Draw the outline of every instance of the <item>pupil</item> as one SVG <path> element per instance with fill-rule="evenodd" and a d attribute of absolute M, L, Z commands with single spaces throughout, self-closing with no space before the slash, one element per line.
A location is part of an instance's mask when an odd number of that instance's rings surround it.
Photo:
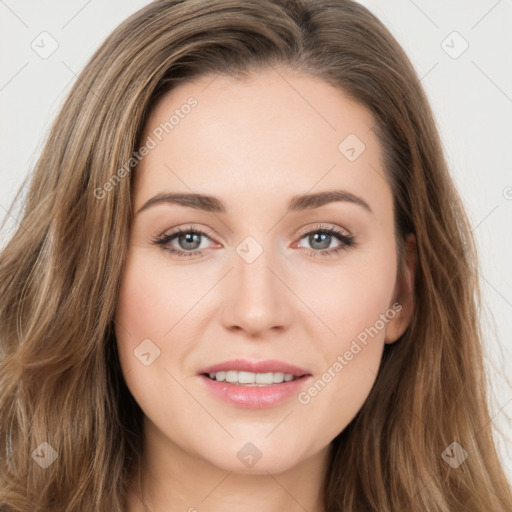
<path fill-rule="evenodd" d="M 320 243 L 320 247 L 317 246 L 316 248 L 323 249 L 328 248 L 330 244 L 330 235 L 327 233 L 316 233 L 312 235 L 310 235 L 310 239 L 309 241 L 312 247 L 314 247 L 313 243 L 317 241 L 318 236 L 320 237 L 324 237 L 322 242 L 321 240 Z M 326 241 L 327 238 L 327 243 Z"/>
<path fill-rule="evenodd" d="M 197 249 L 197 248 L 200 244 L 200 235 L 196 233 L 188 233 L 180 236 L 180 245 L 184 238 L 184 244 L 183 248 L 193 249 Z M 193 244 L 197 244 L 199 241 L 199 243 L 196 248 Z M 187 245 L 192 243 L 192 246 Z"/>

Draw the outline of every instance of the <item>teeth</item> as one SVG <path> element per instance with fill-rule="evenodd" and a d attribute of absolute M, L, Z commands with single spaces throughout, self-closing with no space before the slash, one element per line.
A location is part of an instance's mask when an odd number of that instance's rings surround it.
<path fill-rule="evenodd" d="M 238 380 L 235 379 L 230 382 L 234 382 L 238 381 L 241 384 L 254 384 L 257 376 L 253 373 L 249 372 L 242 371 L 238 372 Z M 232 372 L 235 373 L 237 372 Z"/>
<path fill-rule="evenodd" d="M 238 372 L 236 371 L 227 371 L 225 375 L 225 378 L 226 382 L 234 383 L 238 381 Z"/>
<path fill-rule="evenodd" d="M 255 382 L 258 384 L 265 384 L 267 385 L 274 384 L 274 374 L 272 373 L 257 373 L 255 377 Z"/>
<path fill-rule="evenodd" d="M 283 373 L 278 372 L 273 374 L 273 382 L 275 383 L 279 383 L 283 382 L 285 374 Z M 291 376 L 292 378 L 294 377 L 292 376 Z M 291 374 L 286 374 L 289 375 Z"/>
<path fill-rule="evenodd" d="M 256 386 L 266 386 L 291 381 L 296 379 L 292 374 L 285 374 L 281 372 L 255 373 L 250 372 L 229 370 L 230 371 L 221 371 L 214 373 L 209 373 L 209 377 L 214 380 L 221 382 L 225 381 L 231 383 Z"/>

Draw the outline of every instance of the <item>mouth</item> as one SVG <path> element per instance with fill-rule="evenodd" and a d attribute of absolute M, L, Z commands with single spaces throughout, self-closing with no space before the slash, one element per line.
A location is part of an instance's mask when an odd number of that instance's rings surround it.
<path fill-rule="evenodd" d="M 201 370 L 198 374 L 206 390 L 218 399 L 232 406 L 255 409 L 276 407 L 280 404 L 290 399 L 309 383 L 313 376 L 305 369 L 282 361 L 272 360 L 256 362 L 240 359 L 236 359 L 210 366 Z"/>

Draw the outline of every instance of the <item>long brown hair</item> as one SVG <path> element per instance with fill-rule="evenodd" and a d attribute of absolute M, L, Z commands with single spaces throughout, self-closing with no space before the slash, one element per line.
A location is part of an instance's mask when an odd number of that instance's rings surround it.
<path fill-rule="evenodd" d="M 31 179 L 17 228 L 0 255 L 0 507 L 7 511 L 123 512 L 126 492 L 142 450 L 142 412 L 128 390 L 121 375 L 113 327 L 113 317 L 131 224 L 131 183 L 145 122 L 158 97 L 177 85 L 207 74 L 223 74 L 242 79 L 267 67 L 285 66 L 320 78 L 343 91 L 374 114 L 375 129 L 384 150 L 386 173 L 393 190 L 397 239 L 401 249 L 408 233 L 416 235 L 418 257 L 412 322 L 399 341 L 385 347 L 380 371 L 368 399 L 351 423 L 332 442 L 331 456 L 323 491 L 325 511 L 512 511 L 512 494 L 495 450 L 482 357 L 476 253 L 468 220 L 448 172 L 434 120 L 419 79 L 403 50 L 382 23 L 364 7 L 350 0 L 173 1 L 157 0 L 130 16 L 103 43 L 80 74 L 54 122 Z M 446 463 L 445 450 L 462 450 L 469 455 L 458 467 Z"/>

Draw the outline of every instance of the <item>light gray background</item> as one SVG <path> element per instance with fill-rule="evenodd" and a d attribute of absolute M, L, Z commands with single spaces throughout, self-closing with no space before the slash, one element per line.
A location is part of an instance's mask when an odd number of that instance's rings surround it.
<path fill-rule="evenodd" d="M 480 251 L 480 274 L 485 303 L 482 319 L 486 335 L 485 358 L 493 389 L 492 413 L 496 424 L 504 433 L 505 439 L 497 438 L 500 455 L 512 481 L 512 452 L 511 445 L 512 390 L 508 378 L 512 372 L 512 272 L 511 268 L 512 230 L 512 0 L 449 1 L 405 0 L 364 0 L 360 1 L 380 18 L 403 46 L 421 78 L 434 110 L 452 173 L 469 214 Z M 76 76 L 102 41 L 126 17 L 148 3 L 147 0 L 83 0 L 55 1 L 0 0 L 0 103 L 1 113 L 0 136 L 0 218 L 4 217 L 19 185 L 36 161 L 51 123 Z M 16 212 L 12 212 L 11 227 L 0 233 L 0 242 L 4 243 L 15 222 Z M 33 48 L 45 56 L 56 43 L 58 47 L 48 58 L 42 58 Z"/>

